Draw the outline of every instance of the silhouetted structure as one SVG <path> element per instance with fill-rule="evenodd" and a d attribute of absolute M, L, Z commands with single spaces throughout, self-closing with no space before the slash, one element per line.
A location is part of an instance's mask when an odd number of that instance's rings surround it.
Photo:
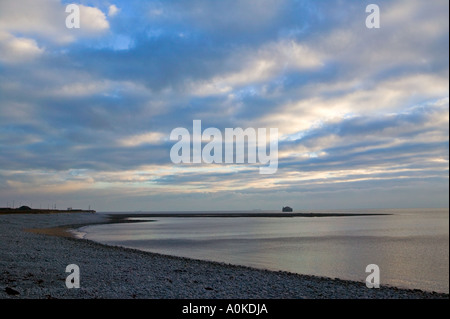
<path fill-rule="evenodd" d="M 16 209 L 18 210 L 25 211 L 23 210 L 31 211 L 32 209 L 28 206 L 22 206 Z"/>

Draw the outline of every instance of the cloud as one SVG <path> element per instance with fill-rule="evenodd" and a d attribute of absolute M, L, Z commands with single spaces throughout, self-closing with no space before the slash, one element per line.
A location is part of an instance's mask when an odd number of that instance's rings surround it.
<path fill-rule="evenodd" d="M 65 28 L 65 4 L 56 0 L 0 2 L 0 180 L 0 199 L 20 193 L 30 197 L 42 198 L 58 190 L 58 195 L 68 200 L 72 194 L 101 203 L 104 210 L 119 207 L 141 209 L 149 199 L 164 208 L 165 202 L 180 208 L 186 200 L 192 208 L 231 204 L 244 209 L 249 202 L 261 202 L 262 208 L 294 198 L 330 207 L 336 203 L 364 203 L 355 194 L 378 194 L 380 204 L 389 190 L 403 199 L 414 198 L 414 194 L 427 193 L 441 204 L 449 201 L 443 190 L 448 188 L 448 2 L 439 0 L 424 4 L 421 0 L 379 1 L 383 23 L 378 31 L 365 28 L 365 2 L 263 1 L 208 1 L 203 0 L 159 2 L 133 1 L 114 4 L 108 1 L 82 1 L 80 31 Z M 280 135 L 279 169 L 273 177 L 258 175 L 258 165 L 175 165 L 170 161 L 168 136 L 174 127 L 191 128 L 193 119 L 201 119 L 204 127 L 278 128 Z"/>
<path fill-rule="evenodd" d="M 33 60 L 41 55 L 44 51 L 44 49 L 38 46 L 35 40 L 27 38 L 19 37 L 15 37 L 8 33 L 0 31 L 0 50 L 2 53 L 0 57 L 0 62 L 7 63 L 21 63 Z"/>
<path fill-rule="evenodd" d="M 109 29 L 109 24 L 104 13 L 100 10 L 98 8 L 80 5 L 80 29 L 83 35 L 87 36 L 88 34 L 98 32 L 102 32 L 105 30 Z"/>
<path fill-rule="evenodd" d="M 120 9 L 116 7 L 116 5 L 112 4 L 114 5 L 110 5 L 108 9 L 108 17 L 115 17 L 113 16 L 117 15 L 120 10 Z"/>
<path fill-rule="evenodd" d="M 257 49 L 256 52 L 249 50 L 251 52 L 241 52 L 232 57 L 231 60 L 238 61 L 242 64 L 237 72 L 225 74 L 217 75 L 210 79 L 206 79 L 198 83 L 193 83 L 191 89 L 193 93 L 202 96 L 227 93 L 245 86 L 259 84 L 282 75 L 285 70 L 298 71 L 318 68 L 323 65 L 320 59 L 320 54 L 311 50 L 305 46 L 291 40 L 285 40 L 275 43 L 266 44 L 262 47 Z"/>
<path fill-rule="evenodd" d="M 80 38 L 88 38 L 95 37 L 102 34 L 109 29 L 109 23 L 104 13 L 98 8 L 79 4 L 80 12 L 80 29 L 70 29 L 66 28 L 65 20 L 69 13 L 65 13 L 65 5 L 57 0 L 42 0 L 38 1 L 30 0 L 18 0 L 16 1 L 4 1 L 0 2 L 0 31 L 7 32 L 12 34 L 19 33 L 31 37 L 37 41 L 44 41 L 48 44 L 65 45 L 75 41 Z"/>
<path fill-rule="evenodd" d="M 217 1 L 213 2 L 205 0 L 196 0 L 187 2 L 178 0 L 164 5 L 157 3 L 150 6 L 149 13 L 154 17 L 161 19 L 175 21 L 196 28 L 210 32 L 222 34 L 230 33 L 235 34 L 241 32 L 260 32 L 273 23 L 279 18 L 286 4 L 286 1 L 262 0 L 256 4 L 253 0 L 243 0 Z"/>
<path fill-rule="evenodd" d="M 161 133 L 155 132 L 151 132 L 149 133 L 145 133 L 128 137 L 122 138 L 119 140 L 119 144 L 126 147 L 133 147 L 138 146 L 144 144 L 158 144 L 162 142 L 166 137 L 166 135 Z"/>

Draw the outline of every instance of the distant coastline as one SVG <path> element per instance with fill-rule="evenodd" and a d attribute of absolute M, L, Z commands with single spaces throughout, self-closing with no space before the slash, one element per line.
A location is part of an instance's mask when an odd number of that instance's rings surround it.
<path fill-rule="evenodd" d="M 153 213 L 120 213 L 114 214 L 110 213 L 106 213 L 110 220 L 117 221 L 115 222 L 125 221 L 129 218 L 150 217 L 188 217 L 192 218 L 199 217 L 222 217 L 220 218 L 228 217 L 232 218 L 245 217 L 277 217 L 275 218 L 284 217 L 288 218 L 291 217 L 335 217 L 366 216 L 370 216 L 393 215 L 389 213 L 315 213 L 298 213 L 276 212 L 215 212 L 211 213 L 201 212 L 185 212 L 181 213 L 173 212 L 157 212 Z"/>
<path fill-rule="evenodd" d="M 96 213 L 96 211 L 94 210 L 71 209 L 64 210 L 50 209 L 33 209 L 25 206 L 25 209 L 24 207 L 14 208 L 0 208 L 0 214 L 49 214 L 70 213 Z"/>

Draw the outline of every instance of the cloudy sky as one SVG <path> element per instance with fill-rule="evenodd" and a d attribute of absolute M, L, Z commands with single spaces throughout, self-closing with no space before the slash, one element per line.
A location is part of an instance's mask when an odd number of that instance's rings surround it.
<path fill-rule="evenodd" d="M 37 208 L 55 204 L 58 208 L 90 206 L 98 211 L 279 209 L 283 204 L 299 209 L 396 208 L 405 207 L 448 207 L 449 203 L 449 4 L 447 0 L 331 1 L 281 0 L 189 0 L 153 1 L 89 0 L 77 2 L 80 9 L 80 30 L 65 27 L 67 0 L 0 0 L 0 206 L 26 204 Z M 202 128 L 279 128 L 279 168 L 275 175 L 259 175 L 259 164 L 173 164 L 169 155 L 174 142 L 168 138 L 175 127 L 184 127 L 192 131 L 192 120 L 202 120 Z M 366 6 L 371 3 L 379 4 L 381 17 L 379 29 L 366 29 Z"/>

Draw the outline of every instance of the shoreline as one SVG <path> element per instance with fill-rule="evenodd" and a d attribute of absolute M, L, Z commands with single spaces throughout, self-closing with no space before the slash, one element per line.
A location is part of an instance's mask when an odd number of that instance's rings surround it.
<path fill-rule="evenodd" d="M 170 213 L 137 213 L 135 214 L 131 213 L 105 214 L 113 221 L 122 222 L 128 218 L 132 217 L 135 218 L 141 217 L 145 218 L 154 217 L 168 217 L 175 218 L 179 217 L 183 218 L 199 218 L 203 217 L 214 218 L 236 218 L 247 217 L 254 218 L 252 217 L 281 218 L 309 218 L 332 217 L 344 217 L 367 216 L 382 216 L 393 215 L 388 213 L 301 213 L 279 212 L 225 212 L 203 213 L 176 213 L 172 212 Z"/>
<path fill-rule="evenodd" d="M 50 209 L 35 209 L 27 207 L 25 208 L 0 208 L 0 215 L 7 215 L 11 214 L 15 215 L 24 214 L 61 214 L 70 213 L 68 214 L 77 213 L 96 213 L 96 211 L 94 210 L 71 209 L 64 210 Z"/>
<path fill-rule="evenodd" d="M 349 299 L 359 298 L 392 299 L 411 298 L 415 299 L 432 298 L 449 299 L 449 294 L 382 286 L 379 290 L 365 288 L 365 283 L 277 271 L 259 269 L 216 262 L 164 255 L 116 246 L 106 245 L 88 240 L 76 238 L 69 230 L 87 225 L 111 223 L 105 216 L 80 214 L 64 214 L 55 218 L 56 215 L 22 215 L 21 221 L 14 220 L 19 216 L 8 217 L 0 216 L 0 227 L 4 243 L 6 238 L 3 231 L 8 228 L 13 235 L 0 250 L 0 298 L 136 298 L 215 299 L 239 298 L 258 299 Z M 79 264 L 82 280 L 81 289 L 67 289 L 64 284 L 65 276 L 65 266 L 71 263 Z M 13 257 L 13 251 L 7 252 L 8 247 L 13 250 L 18 246 L 31 246 L 23 252 L 29 258 Z M 19 296 L 11 296 L 4 292 L 7 286 L 19 292 Z"/>

